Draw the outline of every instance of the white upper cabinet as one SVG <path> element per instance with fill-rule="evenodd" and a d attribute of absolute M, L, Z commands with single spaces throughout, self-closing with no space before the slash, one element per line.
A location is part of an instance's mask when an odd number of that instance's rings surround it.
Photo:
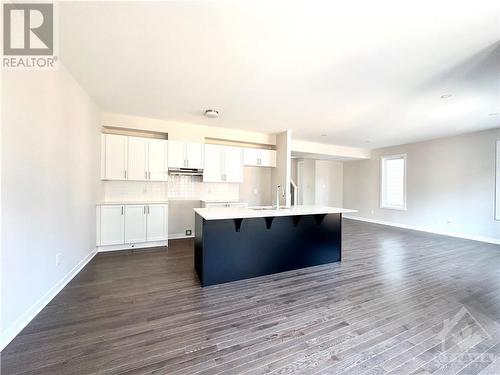
<path fill-rule="evenodd" d="M 194 168 L 203 169 L 204 165 L 204 145 L 200 143 L 187 142 L 186 147 L 186 159 L 188 168 Z"/>
<path fill-rule="evenodd" d="M 146 213 L 147 207 L 144 205 L 125 205 L 125 220 L 125 231 L 124 229 L 125 237 L 125 243 L 134 243 L 145 242 L 147 238 L 146 235 Z"/>
<path fill-rule="evenodd" d="M 167 160 L 168 154 L 168 146 L 166 140 L 158 139 L 149 139 L 148 142 L 148 180 L 155 181 L 167 181 L 168 177 L 168 164 Z"/>
<path fill-rule="evenodd" d="M 136 137 L 128 137 L 128 157 L 127 178 L 130 180 L 148 180 L 148 139 L 144 138 Z"/>
<path fill-rule="evenodd" d="M 109 134 L 105 134 L 105 148 L 103 157 L 105 157 L 104 167 L 105 165 L 104 178 L 110 180 L 127 180 L 127 160 L 128 140 L 128 136 Z"/>
<path fill-rule="evenodd" d="M 243 182 L 243 171 L 242 166 L 243 160 L 242 147 L 223 146 L 223 181 L 228 182 L 237 182 L 235 183 Z"/>
<path fill-rule="evenodd" d="M 168 168 L 188 168 L 203 169 L 204 165 L 203 153 L 204 145 L 200 143 L 177 141 L 169 141 Z"/>
<path fill-rule="evenodd" d="M 239 147 L 226 146 L 207 144 L 205 147 L 205 166 L 203 176 L 203 180 L 206 182 L 233 182 L 237 183 L 243 181 L 242 160 L 242 149 Z"/>
<path fill-rule="evenodd" d="M 275 167 L 276 167 L 276 151 L 274 150 L 261 149 L 251 148 L 243 148 L 243 161 L 244 165 L 249 166 Z"/>
<path fill-rule="evenodd" d="M 101 168 L 101 178 L 108 180 L 167 181 L 168 177 L 167 157 L 168 153 L 167 140 L 109 134 L 104 134 Z"/>
<path fill-rule="evenodd" d="M 166 240 L 168 237 L 168 205 L 164 204 L 154 204 L 146 206 L 147 226 L 147 241 L 155 241 Z"/>
<path fill-rule="evenodd" d="M 220 182 L 222 179 L 222 146 L 210 144 L 205 144 L 205 164 L 203 174 L 203 182 Z"/>
<path fill-rule="evenodd" d="M 186 143 L 181 141 L 177 141 L 169 140 L 168 143 L 168 168 L 184 168 L 186 159 Z"/>

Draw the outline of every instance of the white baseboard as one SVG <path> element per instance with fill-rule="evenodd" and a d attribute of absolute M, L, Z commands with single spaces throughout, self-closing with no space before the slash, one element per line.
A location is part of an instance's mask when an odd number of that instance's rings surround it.
<path fill-rule="evenodd" d="M 103 246 L 98 246 L 97 248 L 98 252 L 123 251 L 121 250 L 138 250 L 150 248 L 155 247 L 161 247 L 168 246 L 168 240 L 163 240 L 161 241 L 153 241 L 140 243 L 130 244 L 111 245 Z"/>
<path fill-rule="evenodd" d="M 94 249 L 67 274 L 58 282 L 44 295 L 0 334 L 0 351 L 4 349 L 36 316 L 73 278 L 90 262 L 97 253 L 97 249 Z"/>
<path fill-rule="evenodd" d="M 391 226 L 406 229 L 424 232 L 441 235 L 471 240 L 488 243 L 500 245 L 500 239 L 471 235 L 463 233 L 450 232 L 446 231 L 436 230 L 426 227 L 403 224 L 360 217 L 349 215 L 343 215 L 344 218 L 361 221 L 377 224 Z"/>
<path fill-rule="evenodd" d="M 169 234 L 169 239 L 183 239 L 194 238 L 194 234 L 188 236 L 183 233 L 177 233 L 173 234 Z"/>

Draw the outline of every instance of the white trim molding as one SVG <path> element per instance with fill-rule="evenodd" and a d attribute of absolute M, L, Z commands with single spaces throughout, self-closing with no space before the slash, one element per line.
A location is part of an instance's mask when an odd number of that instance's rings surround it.
<path fill-rule="evenodd" d="M 495 219 L 499 221 L 500 221 L 500 140 L 496 140 L 496 169 L 495 198 Z"/>
<path fill-rule="evenodd" d="M 0 334 L 0 351 L 4 349 L 37 315 L 43 308 L 47 306 L 56 295 L 94 258 L 97 253 L 97 249 L 94 249 L 83 259 L 67 274 L 36 302 L 29 308 L 7 328 Z"/>
<path fill-rule="evenodd" d="M 416 226 L 385 221 L 372 219 L 350 215 L 343 215 L 344 218 L 349 219 L 383 225 L 406 229 L 423 232 L 453 237 L 458 238 L 471 240 L 488 243 L 500 245 L 500 239 L 495 238 L 478 236 L 462 233 L 444 231 L 434 230 L 427 227 Z"/>

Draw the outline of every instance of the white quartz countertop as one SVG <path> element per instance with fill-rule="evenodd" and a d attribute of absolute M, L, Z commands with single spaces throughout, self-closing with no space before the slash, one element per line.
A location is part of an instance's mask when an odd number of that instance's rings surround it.
<path fill-rule="evenodd" d="M 194 211 L 207 220 L 219 220 L 226 219 L 249 218 L 268 217 L 285 216 L 310 215 L 320 214 L 351 213 L 357 212 L 354 210 L 326 206 L 310 205 L 297 205 L 290 208 L 281 208 L 278 210 L 274 208 L 270 209 L 258 209 L 259 207 L 248 208 L 238 207 L 220 207 L 194 208 Z"/>
<path fill-rule="evenodd" d="M 168 200 L 152 200 L 150 201 L 102 201 L 97 203 L 98 206 L 103 205 L 138 205 L 159 204 L 168 204 Z"/>

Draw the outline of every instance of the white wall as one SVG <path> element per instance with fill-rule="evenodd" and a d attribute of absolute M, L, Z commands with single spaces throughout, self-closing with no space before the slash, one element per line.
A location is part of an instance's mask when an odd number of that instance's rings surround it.
<path fill-rule="evenodd" d="M 297 172 L 299 194 L 298 195 L 299 199 L 298 200 L 299 204 L 310 205 L 315 204 L 315 185 L 316 171 L 315 169 L 316 165 L 315 160 L 311 159 L 302 159 L 297 162 Z"/>
<path fill-rule="evenodd" d="M 343 207 L 343 162 L 330 160 L 298 159 L 297 164 L 298 173 L 299 201 L 302 204 L 312 204 L 339 207 Z"/>
<path fill-rule="evenodd" d="M 337 207 L 343 207 L 343 162 L 326 160 L 316 160 L 315 167 L 315 203 L 318 205 Z"/>
<path fill-rule="evenodd" d="M 273 203 L 272 188 L 272 168 L 244 166 L 244 173 L 243 182 L 240 186 L 239 201 L 248 203 L 251 206 L 270 205 Z"/>
<path fill-rule="evenodd" d="M 101 122 L 102 126 L 127 128 L 139 130 L 144 130 L 164 132 L 169 133 L 169 139 L 200 142 L 204 142 L 205 137 L 211 138 L 226 139 L 243 142 L 265 144 L 276 144 L 276 138 L 274 134 L 267 134 L 236 129 L 216 127 L 217 119 L 207 120 L 200 115 L 200 122 L 205 121 L 210 121 L 210 126 L 204 125 L 167 121 L 155 119 L 114 113 L 105 112 L 101 114 Z"/>
<path fill-rule="evenodd" d="M 99 115 L 97 108 L 65 68 L 61 66 L 58 71 L 4 71 L 2 86 L 2 234 L 2 293 L 1 348 L 14 337 L 69 279 L 93 254 L 95 247 L 95 203 L 98 196 L 100 144 Z M 56 256 L 61 253 L 61 263 L 56 267 Z"/>
<path fill-rule="evenodd" d="M 495 210 L 495 143 L 500 137 L 500 128 L 471 134 L 375 150 L 372 150 L 372 158 L 368 160 L 344 162 L 344 207 L 360 210 L 355 216 L 376 220 L 418 227 L 425 230 L 469 236 L 481 237 L 488 239 L 500 240 L 500 222 L 494 220 Z M 407 153 L 407 211 L 380 209 L 380 156 Z"/>
<path fill-rule="evenodd" d="M 272 187 L 273 201 L 275 201 L 276 190 L 278 185 L 281 185 L 280 194 L 280 204 L 283 205 L 290 206 L 291 204 L 290 186 L 291 174 L 291 130 L 286 131 L 276 135 L 276 166 L 272 171 Z M 285 196 L 283 198 L 283 191 L 285 192 Z"/>

